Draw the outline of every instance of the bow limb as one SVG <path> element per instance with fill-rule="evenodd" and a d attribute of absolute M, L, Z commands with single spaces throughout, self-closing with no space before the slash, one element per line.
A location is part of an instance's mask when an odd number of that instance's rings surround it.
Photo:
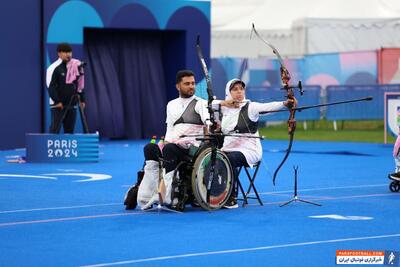
<path fill-rule="evenodd" d="M 212 102 L 215 98 L 215 97 L 212 90 L 212 86 L 211 79 L 209 75 L 209 73 L 203 54 L 200 44 L 200 36 L 197 36 L 196 49 L 198 57 L 200 61 L 205 78 L 207 86 L 208 103 L 207 107 L 210 117 L 211 126 L 210 129 L 211 133 L 214 133 L 216 128 L 217 128 L 217 123 L 216 123 L 214 111 L 212 107 Z"/>
<path fill-rule="evenodd" d="M 283 60 L 280 54 L 276 48 L 270 43 L 264 39 L 260 35 L 255 28 L 254 22 L 252 25 L 252 30 L 258 38 L 271 48 L 273 52 L 277 57 L 280 64 L 280 73 L 283 89 L 287 91 L 287 99 L 294 99 L 294 94 L 293 90 L 295 87 L 289 85 L 289 83 L 291 76 L 288 70 L 285 65 Z M 296 111 L 292 105 L 289 109 L 290 114 L 287 121 L 289 138 L 289 142 L 287 150 L 285 155 L 283 159 L 277 168 L 274 173 L 273 179 L 273 183 L 275 186 L 275 181 L 278 173 L 280 169 L 283 165 L 287 159 L 291 151 L 296 125 L 295 115 Z M 300 81 L 298 86 L 301 96 L 303 93 L 301 83 Z"/>
<path fill-rule="evenodd" d="M 280 169 L 283 165 L 287 159 L 290 153 L 292 147 L 294 134 L 292 133 L 289 138 L 289 143 L 288 147 L 286 151 L 286 153 L 283 159 L 275 171 L 273 175 L 273 183 L 275 186 L 275 181 L 278 173 Z"/>
<path fill-rule="evenodd" d="M 288 83 L 291 77 L 290 78 L 290 74 L 285 65 L 282 57 L 276 48 L 270 43 L 263 38 L 262 37 L 257 31 L 253 22 L 252 27 L 252 32 L 263 42 L 272 49 L 273 53 L 277 56 L 280 66 L 281 76 L 284 86 L 288 86 Z"/>
<path fill-rule="evenodd" d="M 288 128 L 289 142 L 288 146 L 286 150 L 286 153 L 283 159 L 275 171 L 273 177 L 273 183 L 275 186 L 275 181 L 278 173 L 280 169 L 284 164 L 288 157 L 291 151 L 292 146 L 293 142 L 296 125 L 295 114 L 296 110 L 291 109 L 290 111 L 290 115 L 287 124 L 288 124 Z"/>
<path fill-rule="evenodd" d="M 206 63 L 203 54 L 200 44 L 200 37 L 198 34 L 197 39 L 196 48 L 198 57 L 200 61 L 205 78 L 207 85 L 208 103 L 207 107 L 210 117 L 211 126 L 210 127 L 210 133 L 214 133 L 217 127 L 217 123 L 216 123 L 214 111 L 212 107 L 212 102 L 215 98 L 212 90 L 212 86 L 211 81 Z M 215 170 L 216 163 L 217 147 L 217 139 L 213 138 L 209 140 L 211 143 L 211 163 L 210 170 L 209 179 L 207 183 L 207 188 L 206 197 L 207 203 L 210 203 L 211 189 L 213 180 L 216 173 Z"/>

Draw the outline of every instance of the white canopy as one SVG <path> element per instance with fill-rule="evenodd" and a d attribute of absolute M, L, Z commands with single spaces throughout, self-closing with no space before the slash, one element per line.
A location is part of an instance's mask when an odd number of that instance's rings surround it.
<path fill-rule="evenodd" d="M 290 56 L 301 56 L 305 54 L 367 50 L 373 50 L 382 47 L 395 47 L 400 46 L 400 1 L 395 0 L 290 0 L 212 0 L 211 21 L 212 27 L 211 56 L 216 57 L 226 56 L 235 57 L 249 57 L 268 56 L 273 54 L 258 40 L 250 40 L 251 26 L 253 22 L 258 31 L 263 37 L 276 46 L 283 55 Z"/>

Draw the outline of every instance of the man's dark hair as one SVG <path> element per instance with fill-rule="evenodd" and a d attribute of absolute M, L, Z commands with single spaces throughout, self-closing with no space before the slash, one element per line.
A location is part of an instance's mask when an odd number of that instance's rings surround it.
<path fill-rule="evenodd" d="M 195 76 L 193 72 L 194 71 L 188 70 L 181 70 L 177 72 L 176 77 L 176 83 L 179 84 L 177 83 L 181 82 L 182 78 L 185 77 Z"/>
<path fill-rule="evenodd" d="M 60 43 L 57 47 L 57 52 L 72 52 L 72 47 L 67 43 Z"/>

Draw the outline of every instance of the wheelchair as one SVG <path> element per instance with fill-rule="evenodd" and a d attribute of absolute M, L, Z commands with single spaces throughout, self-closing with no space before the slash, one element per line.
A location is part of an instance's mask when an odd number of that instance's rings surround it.
<path fill-rule="evenodd" d="M 400 190 L 400 181 L 397 179 L 392 178 L 390 173 L 388 176 L 388 177 L 391 181 L 392 180 L 389 185 L 389 188 L 391 192 L 399 192 Z"/>
<path fill-rule="evenodd" d="M 187 160 L 180 162 L 174 171 L 172 186 L 172 192 L 171 196 L 172 202 L 171 208 L 182 212 L 188 204 L 195 207 L 199 206 L 205 210 L 211 211 L 220 209 L 224 206 L 231 194 L 234 187 L 234 173 L 228 158 L 225 153 L 217 148 L 213 148 L 211 146 L 204 145 L 199 147 L 192 157 L 188 156 Z M 215 152 L 215 163 L 212 167 L 212 157 L 213 149 Z M 209 186 L 210 190 L 206 190 Z"/>

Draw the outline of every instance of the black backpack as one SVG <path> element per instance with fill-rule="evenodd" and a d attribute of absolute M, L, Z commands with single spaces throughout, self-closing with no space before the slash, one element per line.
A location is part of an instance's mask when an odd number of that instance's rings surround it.
<path fill-rule="evenodd" d="M 144 170 L 140 170 L 137 174 L 137 181 L 135 185 L 131 186 L 128 190 L 125 195 L 124 201 L 125 209 L 128 210 L 132 210 L 136 208 L 137 204 L 137 198 L 139 187 L 144 175 Z"/>

